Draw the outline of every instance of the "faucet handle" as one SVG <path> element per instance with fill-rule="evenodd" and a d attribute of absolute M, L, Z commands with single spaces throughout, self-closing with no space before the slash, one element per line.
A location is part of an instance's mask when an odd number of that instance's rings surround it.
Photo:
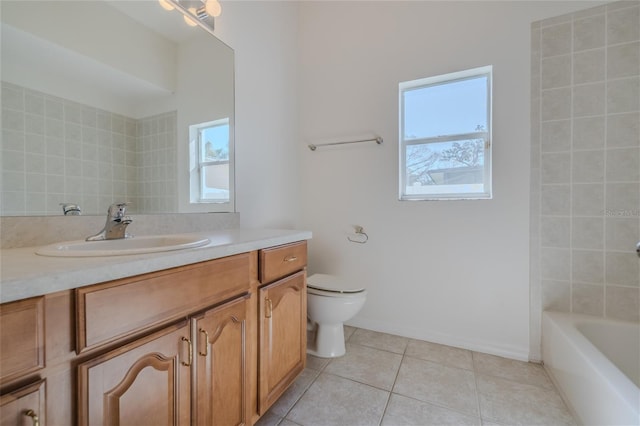
<path fill-rule="evenodd" d="M 81 210 L 80 206 L 74 203 L 59 203 L 59 204 L 62 208 L 64 215 L 79 215 L 81 214 Z"/>
<path fill-rule="evenodd" d="M 123 218 L 124 217 L 126 212 L 126 207 L 131 203 L 127 202 L 117 202 L 119 203 L 114 203 L 109 206 L 108 212 L 108 216 L 113 219 Z"/>

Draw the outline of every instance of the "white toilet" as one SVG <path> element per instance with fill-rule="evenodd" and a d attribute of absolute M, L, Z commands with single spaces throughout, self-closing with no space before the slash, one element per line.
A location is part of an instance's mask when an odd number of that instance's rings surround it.
<path fill-rule="evenodd" d="M 307 315 L 311 322 L 315 325 L 316 331 L 315 339 L 309 339 L 306 352 L 317 357 L 330 358 L 338 357 L 345 354 L 344 334 L 343 323 L 352 318 L 360 311 L 366 299 L 366 292 L 364 288 L 351 285 L 334 276 L 323 274 L 313 274 L 307 278 Z"/>

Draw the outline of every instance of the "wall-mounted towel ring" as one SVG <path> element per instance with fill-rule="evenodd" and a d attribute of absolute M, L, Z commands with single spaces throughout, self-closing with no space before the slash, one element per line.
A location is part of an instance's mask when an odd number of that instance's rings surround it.
<path fill-rule="evenodd" d="M 366 243 L 368 240 L 368 236 L 364 231 L 363 227 L 357 225 L 353 228 L 355 228 L 355 234 L 356 238 L 353 238 L 348 236 L 347 239 L 351 242 L 362 244 Z"/>

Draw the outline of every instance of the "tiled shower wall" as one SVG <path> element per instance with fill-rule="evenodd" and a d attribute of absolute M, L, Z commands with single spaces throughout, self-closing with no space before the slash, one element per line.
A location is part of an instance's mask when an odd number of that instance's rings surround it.
<path fill-rule="evenodd" d="M 177 115 L 175 111 L 138 120 L 137 144 L 139 155 L 137 159 L 138 179 L 138 197 L 134 200 L 142 212 L 157 213 L 177 212 L 177 171 L 176 167 L 177 145 Z"/>
<path fill-rule="evenodd" d="M 138 120 L 28 89 L 2 81 L 2 174 L 0 184 L 0 214 L 6 216 L 33 215 L 62 215 L 61 202 L 79 203 L 84 214 L 104 214 L 109 204 L 115 201 L 131 201 L 130 211 L 135 213 L 158 212 L 172 212 L 176 210 L 175 184 L 176 112 Z"/>
<path fill-rule="evenodd" d="M 640 316 L 640 260 L 635 252 L 635 245 L 640 239 L 640 2 L 622 1 L 534 23 L 532 27 L 532 98 L 531 258 L 532 340 L 538 335 L 541 310 L 552 310 L 638 321 Z"/>

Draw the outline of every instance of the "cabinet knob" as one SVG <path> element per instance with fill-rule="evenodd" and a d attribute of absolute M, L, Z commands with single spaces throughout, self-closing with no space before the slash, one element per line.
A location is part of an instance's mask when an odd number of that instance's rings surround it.
<path fill-rule="evenodd" d="M 290 255 L 292 256 L 287 256 L 282 260 L 285 262 L 293 262 L 297 260 L 298 258 L 294 255 Z"/>
<path fill-rule="evenodd" d="M 29 410 L 24 411 L 24 415 L 28 417 L 31 417 L 33 424 L 33 426 L 38 426 L 40 425 L 38 416 L 37 415 L 33 410 L 29 409 Z"/>

